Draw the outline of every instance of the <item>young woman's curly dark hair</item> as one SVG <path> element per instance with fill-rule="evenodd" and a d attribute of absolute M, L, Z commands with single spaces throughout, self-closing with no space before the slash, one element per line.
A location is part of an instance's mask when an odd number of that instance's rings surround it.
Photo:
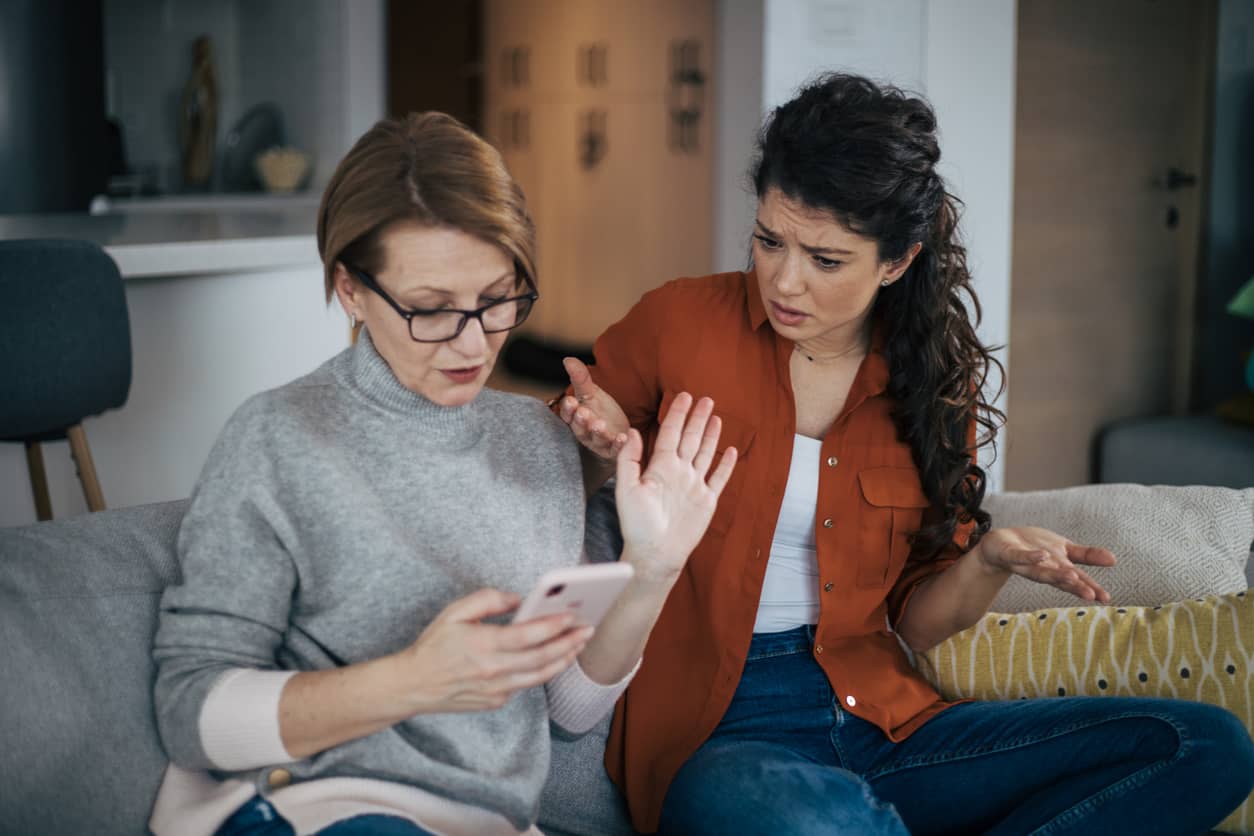
<path fill-rule="evenodd" d="M 976 525 L 969 547 L 990 528 L 990 515 L 981 509 L 987 478 L 976 457 L 977 448 L 991 442 L 1005 415 L 991 404 L 1004 384 L 1004 368 L 975 335 L 981 312 L 957 231 L 961 202 L 948 192 L 935 167 L 940 158 L 935 115 L 928 102 L 855 75 L 829 74 L 811 84 L 789 103 L 776 109 L 761 133 L 752 178 L 759 200 L 772 188 L 810 208 L 827 211 L 845 228 L 876 241 L 882 261 L 902 259 L 916 242 L 923 247 L 903 277 L 879 293 L 871 316 L 883 332 L 890 371 L 889 394 L 898 405 L 893 417 L 902 438 L 910 444 L 925 491 L 936 511 L 912 540 L 915 558 L 933 558 L 953 540 L 958 525 L 974 519 Z M 986 383 L 994 366 L 998 371 L 998 391 L 987 398 Z"/>

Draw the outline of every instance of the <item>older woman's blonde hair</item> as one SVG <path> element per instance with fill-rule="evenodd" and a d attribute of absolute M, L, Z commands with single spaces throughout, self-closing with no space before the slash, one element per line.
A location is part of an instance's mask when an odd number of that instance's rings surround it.
<path fill-rule="evenodd" d="M 359 139 L 338 166 L 323 194 L 318 216 L 317 243 L 324 266 L 325 290 L 328 304 L 333 296 L 335 268 L 338 262 L 374 274 L 384 269 L 381 233 L 391 224 L 402 220 L 454 228 L 495 244 L 513 258 L 520 282 L 525 277 L 535 284 L 535 232 L 521 189 L 512 178 L 496 149 L 451 116 L 436 111 L 379 121 Z"/>

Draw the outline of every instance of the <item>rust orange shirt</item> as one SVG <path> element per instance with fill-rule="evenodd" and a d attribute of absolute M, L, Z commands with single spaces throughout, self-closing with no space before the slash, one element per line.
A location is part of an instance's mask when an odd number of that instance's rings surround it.
<path fill-rule="evenodd" d="M 795 428 L 794 400 L 790 380 L 791 342 L 778 336 L 768 322 L 753 272 L 674 281 L 650 293 L 596 342 L 593 379 L 618 401 L 651 450 L 660 418 L 677 392 L 711 396 L 724 425 L 719 447 L 736 446 L 741 457 L 708 530 L 675 585 L 647 645 L 642 667 L 616 709 L 606 756 L 607 771 L 626 796 L 634 825 L 643 832 L 655 832 L 664 796 L 676 772 L 716 728 L 736 690 L 747 655 L 765 571 L 789 471 Z M 960 553 L 956 546 L 934 561 L 910 561 L 909 533 L 919 528 L 928 505 L 909 446 L 900 440 L 889 414 L 894 404 L 885 393 L 889 369 L 875 342 L 855 377 L 843 410 L 822 441 L 816 523 L 820 610 L 814 654 L 845 709 L 879 726 L 893 741 L 902 739 L 948 705 L 913 668 L 887 623 L 897 621 L 917 583 L 951 565 Z M 966 529 L 954 541 L 966 543 Z"/>

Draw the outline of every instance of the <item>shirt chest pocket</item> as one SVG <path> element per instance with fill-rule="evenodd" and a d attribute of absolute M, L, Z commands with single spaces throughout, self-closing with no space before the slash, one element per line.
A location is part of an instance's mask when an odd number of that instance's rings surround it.
<path fill-rule="evenodd" d="M 744 462 L 752 447 L 756 433 L 753 425 L 749 422 L 721 411 L 716 398 L 714 413 L 723 421 L 715 455 L 711 465 L 711 473 L 717 467 L 727 447 L 735 447 L 738 453 L 737 466 L 722 493 L 708 532 L 719 534 L 725 533 L 737 517 L 743 485 L 748 468 Z M 658 426 L 668 413 L 677 392 L 668 390 L 664 394 L 657 416 Z M 650 453 L 656 441 L 656 428 L 652 436 L 646 440 Z"/>
<path fill-rule="evenodd" d="M 858 522 L 858 551 L 857 586 L 863 588 L 888 587 L 897 580 L 910 552 L 910 535 L 920 527 L 924 511 L 930 504 L 924 492 L 917 471 L 911 467 L 877 467 L 862 470 L 858 477 L 862 500 Z"/>

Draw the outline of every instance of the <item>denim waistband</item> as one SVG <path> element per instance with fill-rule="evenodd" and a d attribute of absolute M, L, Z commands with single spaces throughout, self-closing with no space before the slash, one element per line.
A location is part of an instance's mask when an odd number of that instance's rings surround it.
<path fill-rule="evenodd" d="M 815 629 L 814 625 L 805 625 L 783 631 L 753 634 L 746 661 L 799 653 L 809 654 L 814 643 Z"/>

